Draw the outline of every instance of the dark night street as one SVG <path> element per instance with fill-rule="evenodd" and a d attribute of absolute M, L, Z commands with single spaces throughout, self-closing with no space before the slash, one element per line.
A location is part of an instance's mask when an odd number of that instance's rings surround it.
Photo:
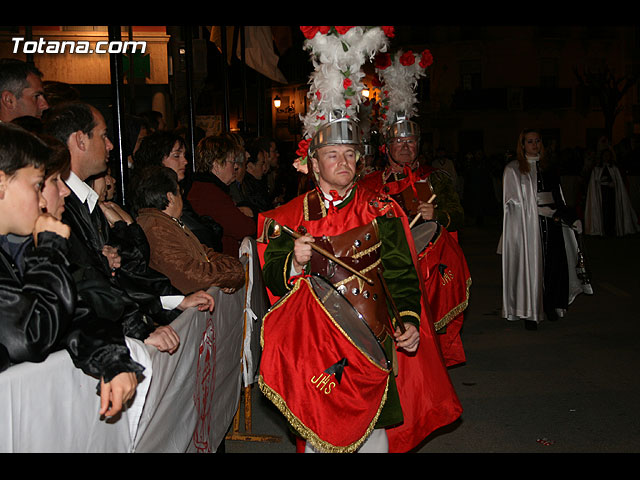
<path fill-rule="evenodd" d="M 640 294 L 640 257 L 638 251 L 640 236 L 609 238 L 585 237 L 584 247 L 592 274 L 593 296 L 580 295 L 570 307 L 567 317 L 556 322 L 543 322 L 536 331 L 527 331 L 520 322 L 508 322 L 500 317 L 501 299 L 500 257 L 495 253 L 501 227 L 496 219 L 481 228 L 469 224 L 460 235 L 473 280 L 462 337 L 467 357 L 467 363 L 450 369 L 450 376 L 464 408 L 461 420 L 432 434 L 415 452 L 422 453 L 640 453 L 640 420 L 636 410 L 640 400 L 637 372 L 640 361 L 638 341 L 640 330 L 636 300 Z M 227 453 L 294 453 L 296 448 L 288 434 L 284 419 L 260 393 L 254 385 L 253 434 L 280 435 L 280 442 L 226 441 Z"/>

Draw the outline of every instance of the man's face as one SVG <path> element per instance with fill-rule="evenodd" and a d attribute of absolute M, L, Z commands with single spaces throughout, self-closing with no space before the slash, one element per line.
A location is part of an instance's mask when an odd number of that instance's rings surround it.
<path fill-rule="evenodd" d="M 44 168 L 36 168 L 31 165 L 18 170 L 12 177 L 7 177 L 4 172 L 0 172 L 0 214 L 2 218 L 0 222 L 0 234 L 12 233 L 16 235 L 26 236 L 33 233 L 36 220 L 47 206 L 46 200 L 42 194 L 42 186 L 44 178 Z"/>
<path fill-rule="evenodd" d="M 181 146 L 179 142 L 176 142 L 169 155 L 163 158 L 162 164 L 167 167 L 175 171 L 178 177 L 178 181 L 182 181 L 185 177 L 186 167 L 188 163 L 185 154 L 185 147 Z"/>
<path fill-rule="evenodd" d="M 412 136 L 411 137 L 393 138 L 389 143 L 389 152 L 393 160 L 402 165 L 411 163 L 417 158 L 418 146 L 417 138 Z"/>
<path fill-rule="evenodd" d="M 265 166 L 265 160 L 263 156 L 259 154 L 257 162 L 247 162 L 247 171 L 254 177 L 259 180 L 262 178 L 266 171 Z"/>
<path fill-rule="evenodd" d="M 347 145 L 331 145 L 319 148 L 316 155 L 312 160 L 313 171 L 317 174 L 320 188 L 327 193 L 331 190 L 336 190 L 339 194 L 343 195 L 353 182 L 356 172 L 357 155 L 356 150 L 353 146 Z"/>
<path fill-rule="evenodd" d="M 113 149 L 113 145 L 107 136 L 107 127 L 104 119 L 101 113 L 93 109 L 94 118 L 96 125 L 88 135 L 83 135 L 83 141 L 86 142 L 86 156 L 84 165 L 85 169 L 86 177 L 98 174 L 104 172 L 107 168 L 109 153 Z"/>
<path fill-rule="evenodd" d="M 31 73 L 28 74 L 26 79 L 29 86 L 24 89 L 20 98 L 16 98 L 16 105 L 15 118 L 23 116 L 31 116 L 41 118 L 43 111 L 49 108 L 48 104 L 45 97 L 41 79 L 36 75 Z"/>

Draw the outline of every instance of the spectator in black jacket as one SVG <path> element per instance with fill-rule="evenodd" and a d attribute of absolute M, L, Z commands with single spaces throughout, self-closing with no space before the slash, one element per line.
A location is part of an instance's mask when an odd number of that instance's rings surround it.
<path fill-rule="evenodd" d="M 0 311 L 0 371 L 14 363 L 43 361 L 66 332 L 72 320 L 76 304 L 76 290 L 67 259 L 69 244 L 70 229 L 51 214 L 41 212 L 46 206 L 46 201 L 40 192 L 44 176 L 44 163 L 49 153 L 48 147 L 33 135 L 20 127 L 9 124 L 0 124 Z M 26 238 L 33 238 L 33 242 L 24 243 Z"/>

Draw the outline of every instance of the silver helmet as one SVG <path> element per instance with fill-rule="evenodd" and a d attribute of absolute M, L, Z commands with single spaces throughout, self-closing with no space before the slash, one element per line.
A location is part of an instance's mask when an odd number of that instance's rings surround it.
<path fill-rule="evenodd" d="M 347 117 L 338 117 L 339 111 L 329 117 L 331 117 L 329 122 L 321 126 L 312 138 L 309 147 L 309 153 L 312 158 L 317 149 L 329 145 L 351 145 L 356 146 L 360 151 L 362 142 L 360 133 L 360 129 L 356 121 Z"/>
<path fill-rule="evenodd" d="M 385 130 L 385 140 L 387 143 L 394 138 L 402 138 L 414 136 L 419 139 L 420 135 L 420 129 L 419 125 L 403 116 L 398 116 L 393 124 L 389 125 Z"/>

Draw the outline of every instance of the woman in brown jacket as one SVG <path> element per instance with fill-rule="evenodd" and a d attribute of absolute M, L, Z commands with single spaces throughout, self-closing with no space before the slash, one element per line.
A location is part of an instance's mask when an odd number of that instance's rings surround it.
<path fill-rule="evenodd" d="M 202 244 L 188 227 L 180 220 L 183 204 L 177 175 L 172 169 L 161 166 L 154 166 L 146 169 L 137 179 L 132 200 L 137 217 L 137 221 L 144 231 L 150 246 L 150 267 L 166 275 L 177 289 L 186 294 L 213 286 L 217 286 L 228 292 L 232 292 L 244 285 L 245 277 L 244 269 L 238 259 L 232 256 L 220 253 Z"/>

